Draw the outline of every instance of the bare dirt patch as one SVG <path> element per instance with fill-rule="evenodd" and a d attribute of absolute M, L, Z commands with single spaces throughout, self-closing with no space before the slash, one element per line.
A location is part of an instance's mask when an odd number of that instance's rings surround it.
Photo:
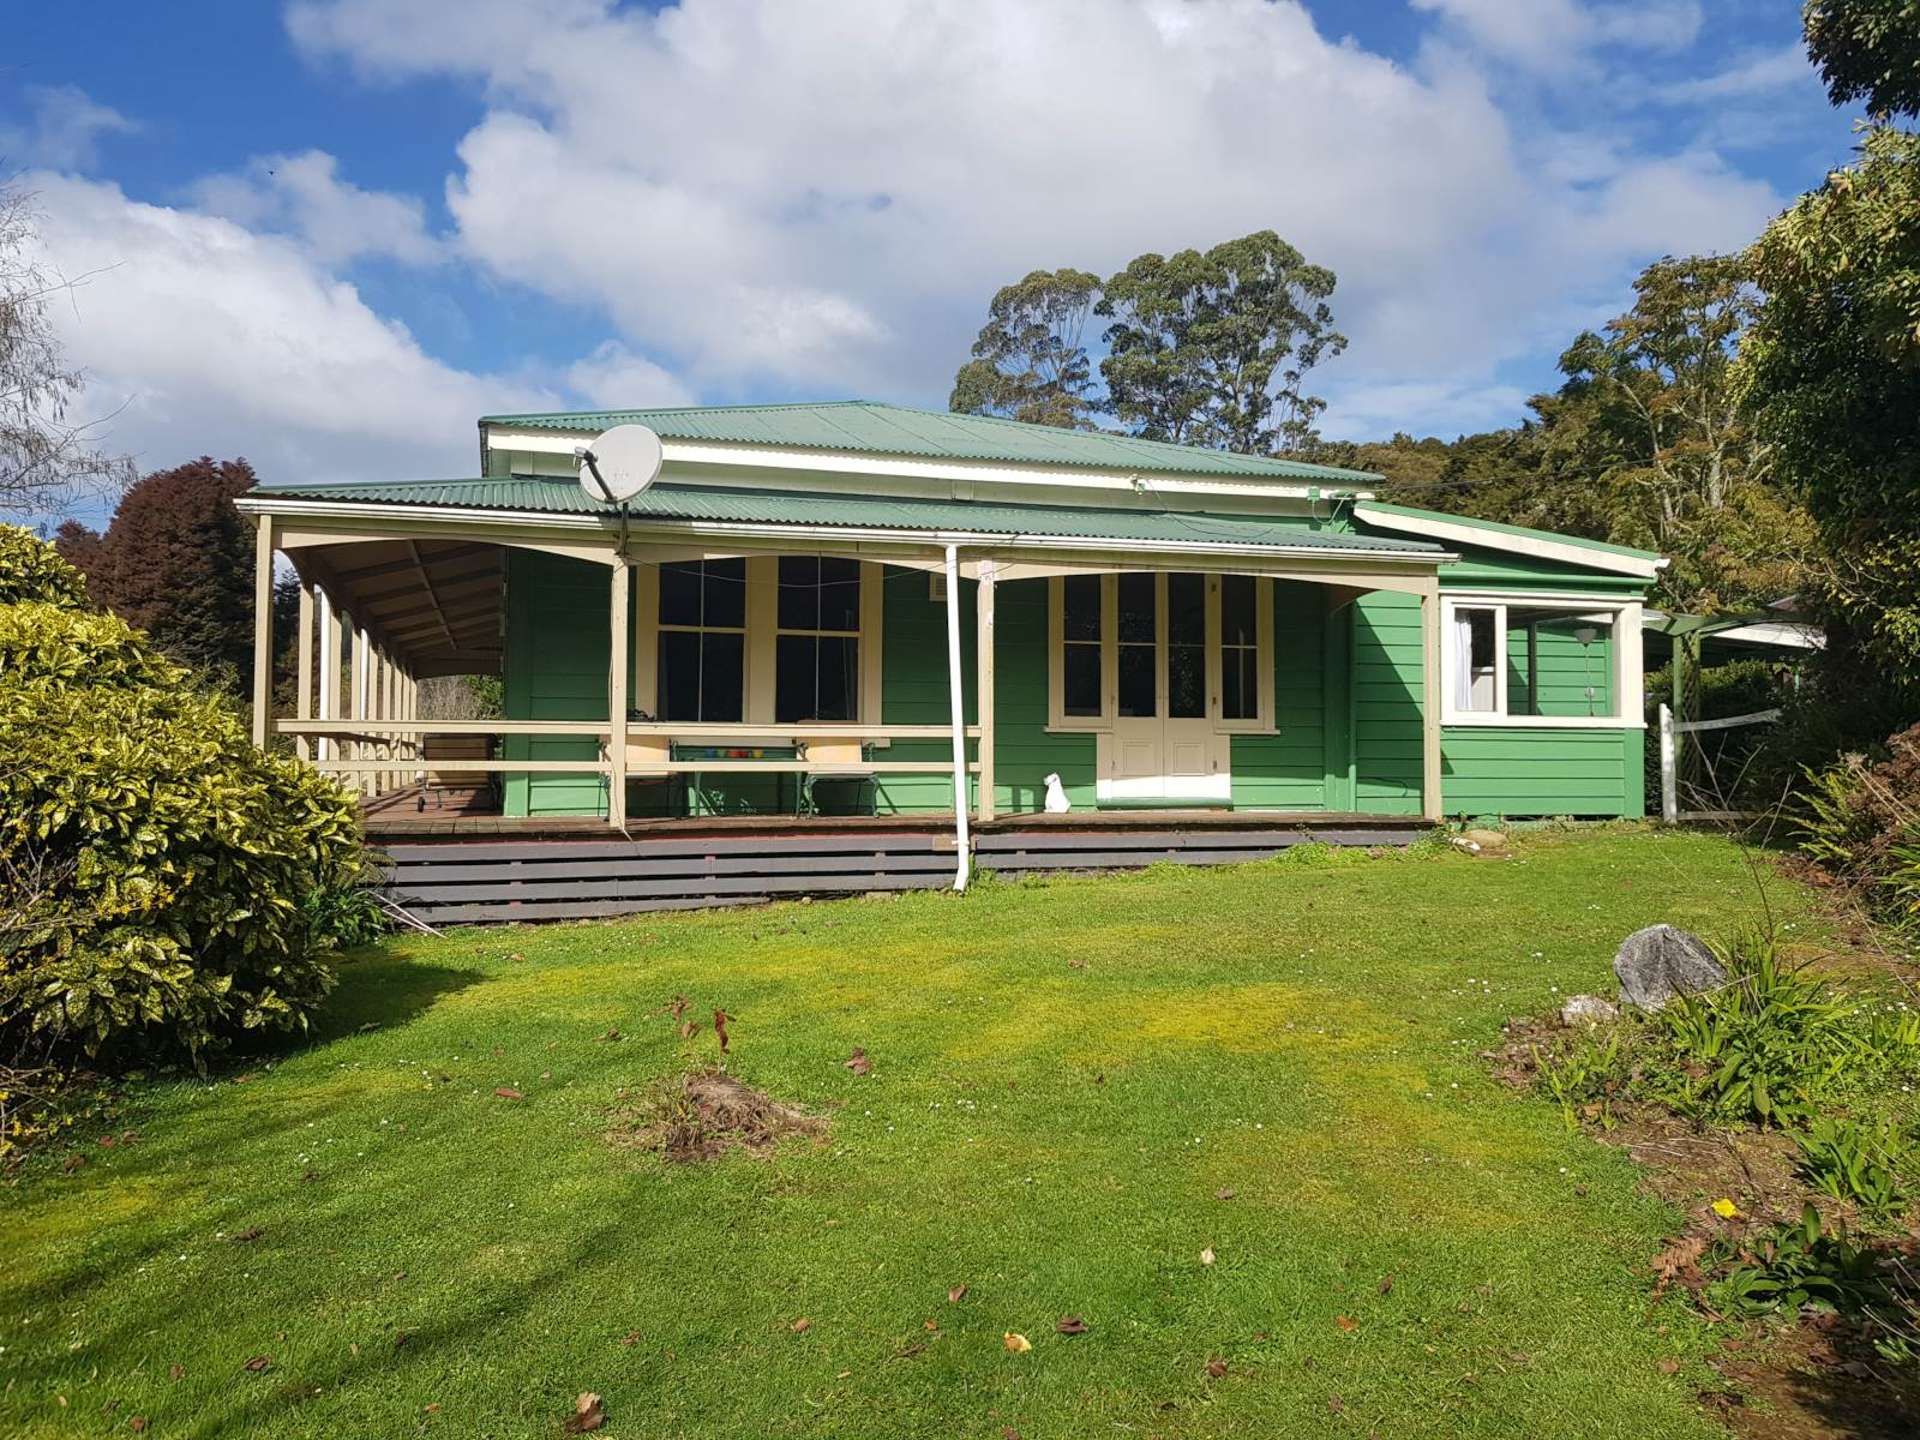
<path fill-rule="evenodd" d="M 828 1128 L 827 1118 L 774 1098 L 721 1070 L 711 1069 L 669 1078 L 655 1085 L 639 1105 L 618 1112 L 607 1138 L 614 1145 L 651 1151 L 676 1164 L 712 1160 L 737 1149 L 764 1156 L 788 1135 L 824 1139 Z"/>

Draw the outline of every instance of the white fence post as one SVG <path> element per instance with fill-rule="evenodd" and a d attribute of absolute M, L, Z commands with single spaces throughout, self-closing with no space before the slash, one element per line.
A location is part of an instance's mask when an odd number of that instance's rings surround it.
<path fill-rule="evenodd" d="M 1677 762 L 1673 713 L 1667 703 L 1661 703 L 1658 710 L 1659 728 L 1659 755 L 1661 786 L 1661 817 L 1664 824 L 1677 825 L 1679 816 Z"/>

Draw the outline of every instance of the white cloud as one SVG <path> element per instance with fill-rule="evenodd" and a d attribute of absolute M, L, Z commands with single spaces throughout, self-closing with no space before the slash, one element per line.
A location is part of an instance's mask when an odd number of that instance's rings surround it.
<path fill-rule="evenodd" d="M 692 405 L 697 399 L 685 384 L 669 371 L 611 339 L 567 369 L 567 385 L 589 405 L 603 409 L 636 409 Z"/>
<path fill-rule="evenodd" d="M 1660 254 L 1727 245 L 1757 230 L 1779 198 L 1707 157 L 1647 157 L 1604 135 L 1515 119 L 1496 101 L 1474 51 L 1430 49 L 1415 70 L 1326 38 L 1291 0 L 927 0 L 910 8 L 889 0 L 798 6 L 779 0 L 689 0 L 657 13 L 585 1 L 303 0 L 290 10 L 290 31 L 309 54 L 385 82 L 428 73 L 469 77 L 487 94 L 489 111 L 463 140 L 447 194 L 460 252 L 489 271 L 559 300 L 601 308 L 631 345 L 708 392 L 881 395 L 938 404 L 995 288 L 1041 265 L 1112 270 L 1139 252 L 1203 245 L 1270 226 L 1342 277 L 1334 308 L 1354 346 L 1319 377 L 1328 394 L 1394 385 L 1481 387 L 1501 360 L 1567 339 L 1549 329 Z M 1683 45 L 1700 24 L 1694 0 L 1598 5 L 1565 0 L 1419 0 L 1461 34 L 1537 57 Z"/>
<path fill-rule="evenodd" d="M 97 163 L 100 140 L 107 135 L 133 133 L 140 127 L 119 112 L 96 102 L 77 86 L 28 86 L 23 93 L 32 115 L 26 126 L 0 127 L 0 164 L 12 167 L 42 167 L 59 170 L 87 170 Z"/>
<path fill-rule="evenodd" d="M 1635 3 L 1589 4 L 1579 0 L 1412 0 L 1413 8 L 1439 14 L 1483 52 L 1530 69 L 1548 71 L 1572 68 L 1591 50 L 1603 46 L 1649 51 L 1679 50 L 1695 41 L 1704 19 L 1698 0 L 1639 0 Z"/>
<path fill-rule="evenodd" d="M 465 475 L 475 471 L 474 420 L 489 410 L 552 407 L 562 402 L 552 389 L 525 378 L 463 372 L 428 357 L 404 328 L 373 313 L 353 286 L 335 278 L 295 240 L 255 233 L 223 218 L 135 202 L 112 184 L 42 173 L 25 177 L 39 210 L 41 258 L 78 284 L 51 309 L 67 358 L 88 370 L 87 413 L 113 414 L 102 440 L 150 469 L 206 453 L 247 456 L 267 481 Z"/>
<path fill-rule="evenodd" d="M 1745 100 L 1808 87 L 1815 84 L 1815 73 L 1803 45 L 1796 41 L 1776 49 L 1747 56 L 1734 65 L 1715 74 L 1673 84 L 1664 91 L 1665 98 L 1686 102 Z"/>
<path fill-rule="evenodd" d="M 190 189 L 199 209 L 231 219 L 244 227 L 299 235 L 320 263 L 337 264 L 362 256 L 385 256 L 408 263 L 429 263 L 441 257 L 442 245 L 427 232 L 422 203 L 416 197 L 364 190 L 339 178 L 337 158 L 321 150 L 256 157 L 243 172 L 206 176 Z"/>

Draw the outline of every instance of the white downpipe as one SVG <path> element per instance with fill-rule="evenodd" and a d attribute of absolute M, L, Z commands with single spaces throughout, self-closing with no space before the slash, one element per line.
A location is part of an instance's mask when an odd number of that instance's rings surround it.
<path fill-rule="evenodd" d="M 946 603 L 956 819 L 957 866 L 953 889 L 957 892 L 965 892 L 970 874 L 969 794 L 962 680 L 959 598 L 960 588 L 957 547 L 949 543 L 945 548 Z"/>
<path fill-rule="evenodd" d="M 335 720 L 339 718 L 339 675 L 341 661 L 339 651 L 339 627 L 329 592 L 316 583 L 313 587 L 316 601 L 314 608 L 318 631 L 318 675 L 317 713 L 320 720 Z M 322 762 L 335 758 L 335 740 L 323 736 L 315 742 L 315 757 Z"/>

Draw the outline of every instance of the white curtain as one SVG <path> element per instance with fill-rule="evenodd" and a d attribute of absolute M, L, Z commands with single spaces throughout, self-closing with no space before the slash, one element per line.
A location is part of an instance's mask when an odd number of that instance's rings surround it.
<path fill-rule="evenodd" d="M 1473 710 L 1473 630 L 1470 612 L 1462 607 L 1453 610 L 1453 634 L 1452 665 L 1454 689 L 1454 710 L 1465 714 Z"/>

